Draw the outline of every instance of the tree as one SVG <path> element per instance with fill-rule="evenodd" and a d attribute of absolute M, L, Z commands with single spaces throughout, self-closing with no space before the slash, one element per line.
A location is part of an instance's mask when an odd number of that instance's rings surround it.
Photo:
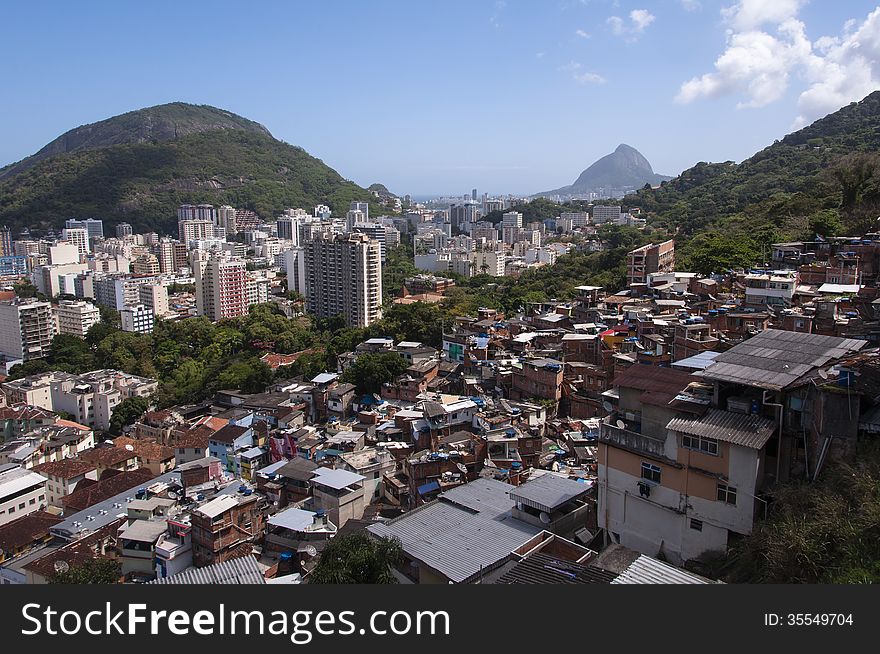
<path fill-rule="evenodd" d="M 838 184 L 841 194 L 841 206 L 844 211 L 849 211 L 855 208 L 860 201 L 861 195 L 866 186 L 872 179 L 880 166 L 880 157 L 874 153 L 857 152 L 845 156 L 838 160 L 831 170 L 831 174 Z"/>
<path fill-rule="evenodd" d="M 759 255 L 754 243 L 746 237 L 742 236 L 714 233 L 704 233 L 695 237 L 689 242 L 685 252 L 685 269 L 704 275 L 708 275 L 738 268 L 747 268 L 755 264 Z"/>
<path fill-rule="evenodd" d="M 105 558 L 97 558 L 71 567 L 66 572 L 58 572 L 48 578 L 48 583 L 55 584 L 117 584 L 121 575 L 121 566 L 118 561 Z"/>
<path fill-rule="evenodd" d="M 812 214 L 809 218 L 809 229 L 810 233 L 807 238 L 812 238 L 816 235 L 827 237 L 832 237 L 837 235 L 843 231 L 843 225 L 838 211 L 833 209 L 825 209 Z"/>
<path fill-rule="evenodd" d="M 147 399 L 142 397 L 131 397 L 125 399 L 112 410 L 109 430 L 112 434 L 117 435 L 121 434 L 123 427 L 133 424 L 146 412 L 149 407 L 149 403 Z"/>
<path fill-rule="evenodd" d="M 355 533 L 337 536 L 330 541 L 324 549 L 318 564 L 307 578 L 309 583 L 320 584 L 392 584 L 398 583 L 392 569 L 403 561 L 403 551 L 400 542 L 395 539 L 375 539 L 363 533 Z"/>
<path fill-rule="evenodd" d="M 378 394 L 381 390 L 382 385 L 392 381 L 406 370 L 409 364 L 398 353 L 387 353 L 365 354 L 358 356 L 357 360 L 344 372 L 340 379 L 345 382 L 351 383 L 355 385 L 359 393 L 366 394 Z"/>

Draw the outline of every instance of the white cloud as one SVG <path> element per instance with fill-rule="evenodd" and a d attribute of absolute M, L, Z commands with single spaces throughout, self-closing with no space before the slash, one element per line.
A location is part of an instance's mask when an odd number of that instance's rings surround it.
<path fill-rule="evenodd" d="M 613 34 L 624 37 L 631 42 L 637 40 L 657 18 L 647 10 L 643 9 L 635 9 L 630 12 L 628 21 L 618 16 L 610 16 L 606 21 Z"/>
<path fill-rule="evenodd" d="M 802 6 L 806 4 L 806 0 L 738 0 L 732 6 L 722 9 L 721 14 L 732 26 L 735 30 L 742 31 L 755 29 L 767 24 L 777 25 L 797 16 Z"/>
<path fill-rule="evenodd" d="M 578 62 L 572 61 L 567 64 L 560 66 L 558 70 L 571 74 L 572 79 L 579 83 L 584 84 L 590 83 L 597 84 L 602 84 L 607 81 L 604 77 L 595 72 L 583 71 L 583 65 Z"/>
<path fill-rule="evenodd" d="M 577 29 L 574 34 L 579 37 L 584 39 L 588 39 L 591 38 L 591 35 L 585 31 L 581 29 Z"/>
<path fill-rule="evenodd" d="M 680 0 L 682 7 L 685 11 L 691 12 L 698 11 L 702 9 L 702 5 L 700 0 Z"/>
<path fill-rule="evenodd" d="M 607 23 L 611 28 L 613 33 L 619 36 L 624 34 L 625 29 L 625 25 L 623 19 L 617 16 L 612 16 L 607 19 Z"/>
<path fill-rule="evenodd" d="M 676 100 L 681 103 L 689 103 L 702 98 L 715 98 L 730 94 L 744 95 L 737 107 L 763 107 L 782 98 L 795 79 L 807 84 L 798 99 L 798 115 L 793 126 L 800 127 L 880 88 L 880 6 L 871 12 L 864 21 L 849 20 L 839 36 L 823 36 L 812 42 L 807 38 L 805 25 L 796 17 L 805 0 L 780 0 L 770 3 L 759 0 L 740 0 L 721 12 L 729 26 L 725 51 L 715 60 L 714 71 L 682 83 Z"/>
<path fill-rule="evenodd" d="M 648 26 L 655 21 L 656 17 L 648 11 L 644 9 L 638 9 L 631 11 L 630 16 L 633 23 L 633 28 L 636 33 L 639 34 L 643 33 Z"/>

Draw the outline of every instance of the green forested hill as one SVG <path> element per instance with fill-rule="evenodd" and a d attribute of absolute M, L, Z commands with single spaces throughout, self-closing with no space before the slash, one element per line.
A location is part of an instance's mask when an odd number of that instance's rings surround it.
<path fill-rule="evenodd" d="M 640 206 L 658 223 L 676 232 L 682 244 L 700 234 L 691 247 L 699 247 L 708 242 L 718 245 L 733 239 L 748 245 L 753 254 L 772 241 L 797 238 L 812 238 L 818 225 L 823 232 L 858 233 L 872 226 L 880 208 L 880 189 L 877 153 L 880 149 L 880 92 L 875 92 L 860 102 L 854 103 L 771 145 L 741 163 L 699 163 L 656 189 L 645 188 L 626 199 L 627 206 Z"/>
<path fill-rule="evenodd" d="M 177 103 L 158 120 L 153 108 L 123 115 L 69 132 L 62 139 L 73 149 L 43 156 L 39 154 L 0 171 L 0 223 L 14 228 L 58 228 L 69 217 L 99 217 L 110 223 L 128 221 L 139 231 L 176 232 L 176 209 L 179 204 L 204 202 L 252 209 L 264 217 L 271 217 L 287 207 L 309 207 L 318 203 L 327 203 L 337 212 L 346 210 L 350 200 L 368 201 L 370 194 L 300 148 L 275 139 L 260 125 L 220 110 Z"/>

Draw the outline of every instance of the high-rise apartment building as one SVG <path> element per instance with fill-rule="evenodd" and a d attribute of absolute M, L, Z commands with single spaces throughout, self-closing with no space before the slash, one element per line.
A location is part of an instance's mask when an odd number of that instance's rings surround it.
<path fill-rule="evenodd" d="M 178 222 L 189 221 L 187 220 L 209 221 L 213 224 L 217 224 L 217 212 L 213 205 L 207 204 L 193 205 L 185 204 L 178 207 Z"/>
<path fill-rule="evenodd" d="M 349 209 L 351 211 L 359 211 L 363 213 L 364 217 L 363 222 L 369 222 L 369 203 L 365 202 L 351 202 Z"/>
<path fill-rule="evenodd" d="M 89 218 L 84 220 L 76 219 L 68 219 L 65 224 L 65 229 L 87 229 L 88 237 L 93 240 L 104 238 L 104 229 L 102 220 Z"/>
<path fill-rule="evenodd" d="M 213 221 L 202 219 L 186 219 L 178 222 L 179 236 L 179 241 L 184 244 L 189 244 L 191 241 L 213 239 L 215 231 Z"/>
<path fill-rule="evenodd" d="M 161 240 L 157 247 L 157 254 L 159 261 L 160 271 L 162 274 L 179 272 L 180 268 L 188 266 L 187 247 L 185 243 L 172 240 L 167 238 Z"/>
<path fill-rule="evenodd" d="M 515 211 L 503 213 L 502 220 L 502 238 L 504 243 L 510 245 L 517 242 L 522 225 L 523 214 Z"/>
<path fill-rule="evenodd" d="M 140 303 L 152 311 L 154 316 L 162 316 L 169 313 L 168 291 L 166 286 L 160 283 L 144 284 L 138 288 Z"/>
<path fill-rule="evenodd" d="M 152 332 L 154 327 L 154 315 L 152 310 L 143 304 L 128 306 L 120 310 L 120 321 L 122 331 L 131 332 L 142 334 L 148 334 Z"/>
<path fill-rule="evenodd" d="M 50 303 L 30 300 L 17 299 L 6 302 L 0 302 L 0 353 L 11 359 L 19 359 L 26 361 L 47 356 L 51 350 L 51 341 L 55 334 L 55 322 Z"/>
<path fill-rule="evenodd" d="M 217 221 L 219 226 L 223 227 L 228 235 L 233 235 L 238 233 L 238 228 L 236 218 L 236 209 L 228 205 L 223 205 L 218 210 Z"/>
<path fill-rule="evenodd" d="M 327 318 L 342 315 L 349 326 L 364 327 L 381 318 L 382 287 L 381 246 L 378 241 L 372 240 L 365 234 L 334 235 L 322 234 L 304 245 L 307 309 L 319 318 Z"/>
<path fill-rule="evenodd" d="M 0 256 L 12 256 L 15 254 L 13 245 L 11 229 L 5 226 L 0 228 Z"/>
<path fill-rule="evenodd" d="M 283 253 L 284 262 L 284 266 L 286 273 L 288 291 L 292 292 L 294 291 L 305 297 L 306 293 L 306 277 L 304 248 L 300 247 L 296 247 Z"/>
<path fill-rule="evenodd" d="M 244 260 L 236 259 L 222 259 L 216 257 L 202 263 L 195 269 L 197 314 L 201 316 L 207 316 L 213 321 L 241 316 L 247 314 L 248 307 L 246 265 Z"/>
<path fill-rule="evenodd" d="M 58 304 L 57 315 L 58 333 L 74 335 L 84 339 L 90 328 L 101 321 L 99 308 L 92 303 L 84 301 L 62 300 Z"/>
<path fill-rule="evenodd" d="M 593 221 L 595 224 L 616 223 L 621 220 L 622 211 L 620 206 L 604 206 L 598 205 L 593 208 Z"/>
<path fill-rule="evenodd" d="M 131 262 L 131 273 L 138 275 L 158 275 L 161 270 L 160 264 L 158 259 L 154 254 L 147 253 L 138 257 Z"/>
<path fill-rule="evenodd" d="M 78 253 L 81 255 L 87 255 L 90 251 L 89 236 L 87 228 L 65 228 L 62 232 L 62 238 L 69 243 L 74 244 L 77 248 Z"/>
<path fill-rule="evenodd" d="M 372 240 L 377 241 L 380 245 L 380 261 L 384 264 L 386 260 L 386 254 L 387 250 L 386 243 L 385 226 L 380 224 L 372 223 L 362 223 L 354 225 L 352 232 L 366 234 Z"/>
<path fill-rule="evenodd" d="M 116 225 L 115 233 L 117 238 L 124 238 L 133 234 L 133 230 L 132 226 L 128 223 L 120 223 Z"/>

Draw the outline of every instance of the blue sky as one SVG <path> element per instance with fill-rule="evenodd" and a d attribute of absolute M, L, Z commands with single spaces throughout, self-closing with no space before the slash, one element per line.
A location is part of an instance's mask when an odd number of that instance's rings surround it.
<path fill-rule="evenodd" d="M 263 123 L 278 138 L 299 145 L 363 186 L 380 181 L 399 194 L 465 193 L 474 187 L 492 193 L 532 193 L 571 183 L 582 169 L 623 142 L 638 148 L 662 174 L 675 174 L 699 161 L 742 160 L 784 134 L 880 87 L 880 12 L 876 1 L 784 0 L 443 0 L 203 2 L 32 2 L 7 4 L 0 30 L 4 101 L 0 106 L 0 166 L 23 158 L 68 129 L 137 108 L 177 100 L 215 105 Z"/>

